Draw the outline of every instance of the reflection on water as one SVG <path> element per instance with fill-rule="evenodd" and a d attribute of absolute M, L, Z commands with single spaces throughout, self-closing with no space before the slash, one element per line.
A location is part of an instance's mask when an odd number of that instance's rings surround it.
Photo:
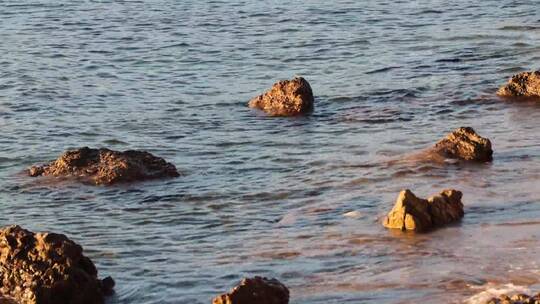
<path fill-rule="evenodd" d="M 17 223 L 33 230 L 52 230 L 65 233 L 82 244 L 103 275 L 112 275 L 117 281 L 117 293 L 110 303 L 208 303 L 212 296 L 228 289 L 244 275 L 276 276 L 291 288 L 292 303 L 407 303 L 413 302 L 459 303 L 488 291 L 514 286 L 536 290 L 540 286 L 539 245 L 540 186 L 538 132 L 540 125 L 540 105 L 532 101 L 520 102 L 498 99 L 493 93 L 512 73 L 540 67 L 538 8 L 536 1 L 456 2 L 450 7 L 444 2 L 335 1 L 329 6 L 326 2 L 182 1 L 165 0 L 156 2 L 76 2 L 34 3 L 4 2 L 0 14 L 0 128 L 0 224 Z M 177 179 L 106 188 L 28 178 L 20 172 L 29 165 L 53 159 L 66 149 L 80 146 L 107 147 L 115 149 L 145 149 L 176 164 L 185 176 Z M 409 188 L 423 198 L 450 186 L 463 191 L 466 215 L 461 223 L 422 236 L 386 231 L 379 222 L 402 188 Z M 248 100 L 279 80 L 297 74 L 307 77 L 315 91 L 317 108 L 311 117 L 278 119 L 261 116 L 245 107 Z M 471 126 L 494 143 L 493 164 L 471 165 L 409 161 L 408 157 L 427 148 L 456 127 Z"/>

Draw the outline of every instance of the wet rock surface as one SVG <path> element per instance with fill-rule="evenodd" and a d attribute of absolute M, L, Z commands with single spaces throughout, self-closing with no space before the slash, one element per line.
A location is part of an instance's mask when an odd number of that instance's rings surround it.
<path fill-rule="evenodd" d="M 426 199 L 416 197 L 410 190 L 406 189 L 401 191 L 392 210 L 388 213 L 383 222 L 383 226 L 390 229 L 411 230 L 409 231 L 424 232 L 459 220 L 464 216 L 463 205 L 461 201 L 462 196 L 462 192 L 453 189 L 445 190 L 438 194 Z"/>
<path fill-rule="evenodd" d="M 502 295 L 496 298 L 493 298 L 487 301 L 486 304 L 540 304 L 540 293 L 539 293 L 534 296 L 530 296 L 525 294 L 517 294 L 510 296 L 506 295 Z"/>
<path fill-rule="evenodd" d="M 287 287 L 277 280 L 257 276 L 253 278 L 244 278 L 239 285 L 235 287 L 228 293 L 219 296 L 213 299 L 213 304 L 289 304 L 289 291 Z"/>
<path fill-rule="evenodd" d="M 535 71 L 531 72 L 525 72 L 514 75 L 508 82 L 507 84 L 502 87 L 497 91 L 497 95 L 507 97 L 536 97 L 540 98 L 540 71 Z"/>
<path fill-rule="evenodd" d="M 493 153 L 491 142 L 488 138 L 484 138 L 477 134 L 473 128 L 467 127 L 461 127 L 448 134 L 445 138 L 435 144 L 435 146 L 431 149 L 431 153 L 435 153 L 446 158 L 483 162 L 491 161 Z"/>
<path fill-rule="evenodd" d="M 17 226 L 11 226 L 0 229 L 0 263 L 2 271 L 0 272 L 1 282 L 0 293 L 4 296 L 13 297 L 18 303 L 25 304 L 93 304 L 104 303 L 104 296 L 113 294 L 114 281 L 109 277 L 103 280 L 97 279 L 97 270 L 93 263 L 88 257 L 84 256 L 82 247 L 70 240 L 65 235 L 52 233 L 34 233 Z"/>
<path fill-rule="evenodd" d="M 311 87 L 307 80 L 301 77 L 296 77 L 295 79 L 280 81 L 274 84 L 270 90 L 252 99 L 249 103 L 249 107 L 259 109 L 271 116 L 295 116 L 309 113 L 313 110 L 314 104 L 314 99 Z"/>
<path fill-rule="evenodd" d="M 75 150 L 67 151 L 56 160 L 44 165 L 33 166 L 28 171 L 30 176 L 74 177 L 98 185 L 109 185 L 117 183 L 140 181 L 152 179 L 175 177 L 180 176 L 174 165 L 166 161 L 147 152 L 130 150 L 122 152 L 111 150 L 105 148 L 95 149 L 85 147 Z"/>

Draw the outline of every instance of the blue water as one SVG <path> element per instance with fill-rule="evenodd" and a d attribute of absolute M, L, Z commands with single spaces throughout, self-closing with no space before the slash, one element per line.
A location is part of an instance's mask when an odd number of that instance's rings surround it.
<path fill-rule="evenodd" d="M 80 243 L 98 267 L 101 276 L 111 275 L 117 282 L 116 294 L 108 303 L 209 303 L 212 297 L 233 287 L 242 276 L 264 275 L 278 278 L 291 289 L 291 303 L 459 303 L 485 289 L 510 283 L 535 289 L 539 287 L 540 213 L 540 103 L 503 101 L 493 94 L 513 73 L 540 68 L 540 6 L 538 1 L 319 1 L 1 1 L 0 9 L 0 225 L 17 224 L 35 231 L 49 230 L 64 233 Z M 21 172 L 30 165 L 53 159 L 67 149 L 82 146 L 147 150 L 174 163 L 184 175 L 177 179 L 113 187 L 94 187 L 27 177 Z M 406 235 L 386 231 L 379 223 L 403 187 L 425 197 L 449 186 L 463 191 L 466 215 L 462 223 L 424 235 Z M 459 126 L 470 126 L 494 142 L 494 163 L 479 165 L 389 164 L 429 146 Z M 270 118 L 246 107 L 248 100 L 270 87 L 275 81 L 301 75 L 311 83 L 316 100 L 314 115 L 298 118 Z M 356 210 L 354 218 L 343 215 Z"/>

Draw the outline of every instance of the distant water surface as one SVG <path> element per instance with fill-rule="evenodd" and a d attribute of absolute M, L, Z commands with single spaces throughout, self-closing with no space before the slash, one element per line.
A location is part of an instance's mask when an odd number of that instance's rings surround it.
<path fill-rule="evenodd" d="M 484 292 L 508 287 L 540 289 L 540 103 L 505 101 L 493 94 L 515 72 L 540 68 L 540 6 L 538 1 L 318 1 L 160 1 L 2 1 L 0 7 L 0 225 L 16 223 L 35 231 L 48 230 L 65 233 L 83 245 L 87 254 L 96 262 L 101 276 L 112 275 L 117 281 L 116 294 L 108 303 L 209 303 L 213 296 L 229 289 L 243 276 L 262 275 L 279 278 L 291 288 L 292 303 L 462 303 L 468 299 L 474 302 Z M 147 150 L 176 164 L 185 175 L 177 179 L 114 187 L 91 187 L 29 178 L 20 172 L 30 165 L 53 159 L 66 149 L 82 146 Z M 403 187 L 424 197 L 449 187 L 463 190 L 466 215 L 462 223 L 419 236 L 388 231 L 378 223 Z M 388 164 L 388 160 L 399 159 L 430 146 L 451 130 L 468 125 L 493 141 L 494 162 L 480 165 Z M 314 115 L 302 118 L 268 118 L 245 107 L 248 100 L 280 80 L 301 74 L 309 80 L 317 97 Z"/>

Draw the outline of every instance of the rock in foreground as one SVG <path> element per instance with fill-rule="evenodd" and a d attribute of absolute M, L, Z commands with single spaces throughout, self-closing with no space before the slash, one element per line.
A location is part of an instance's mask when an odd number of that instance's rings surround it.
<path fill-rule="evenodd" d="M 124 182 L 130 182 L 169 177 L 175 177 L 180 176 L 173 164 L 167 162 L 163 159 L 155 156 L 147 152 L 130 150 L 122 152 L 105 149 L 93 149 L 86 147 L 66 152 L 56 160 L 48 164 L 38 166 L 34 166 L 29 169 L 29 176 L 77 177 L 98 185 L 109 185 Z"/>
<path fill-rule="evenodd" d="M 540 71 L 535 71 L 533 72 L 525 72 L 515 75 L 510 79 L 506 85 L 502 87 L 497 91 L 497 95 L 507 97 L 540 97 Z"/>
<path fill-rule="evenodd" d="M 17 226 L 11 226 L 0 229 L 0 268 L 1 286 L 0 291 L 2 295 L 13 297 L 18 303 L 25 304 L 99 304 L 104 303 L 104 296 L 112 294 L 114 285 L 114 281 L 109 277 L 103 280 L 97 279 L 97 271 L 91 260 L 83 255 L 83 249 L 64 235 L 52 233 L 34 233 Z"/>
<path fill-rule="evenodd" d="M 471 127 L 462 127 L 455 130 L 440 141 L 433 147 L 432 152 L 436 153 L 444 157 L 462 160 L 484 162 L 491 161 L 493 152 L 490 140 L 479 135 Z"/>
<path fill-rule="evenodd" d="M 289 289 L 276 279 L 270 279 L 257 276 L 253 278 L 246 278 L 242 280 L 240 284 L 232 289 L 229 293 L 221 295 L 213 299 L 213 304 L 289 304 Z"/>
<path fill-rule="evenodd" d="M 311 112 L 314 106 L 314 98 L 310 84 L 303 77 L 296 77 L 295 79 L 280 81 L 274 84 L 271 89 L 263 94 L 256 97 L 249 102 L 249 107 L 262 110 L 272 116 L 293 116 L 305 114 Z"/>
<path fill-rule="evenodd" d="M 443 226 L 452 222 L 458 221 L 464 216 L 463 205 L 461 201 L 462 194 L 459 190 L 443 190 L 440 194 L 424 199 L 416 197 L 410 190 L 402 190 L 393 208 L 384 219 L 383 223 L 384 227 L 392 229 L 408 230 L 420 232 Z"/>
<path fill-rule="evenodd" d="M 516 294 L 510 297 L 511 296 L 506 295 L 502 295 L 497 298 L 493 298 L 487 301 L 486 304 L 540 304 L 540 293 L 534 296 L 530 296 L 525 294 Z"/>

